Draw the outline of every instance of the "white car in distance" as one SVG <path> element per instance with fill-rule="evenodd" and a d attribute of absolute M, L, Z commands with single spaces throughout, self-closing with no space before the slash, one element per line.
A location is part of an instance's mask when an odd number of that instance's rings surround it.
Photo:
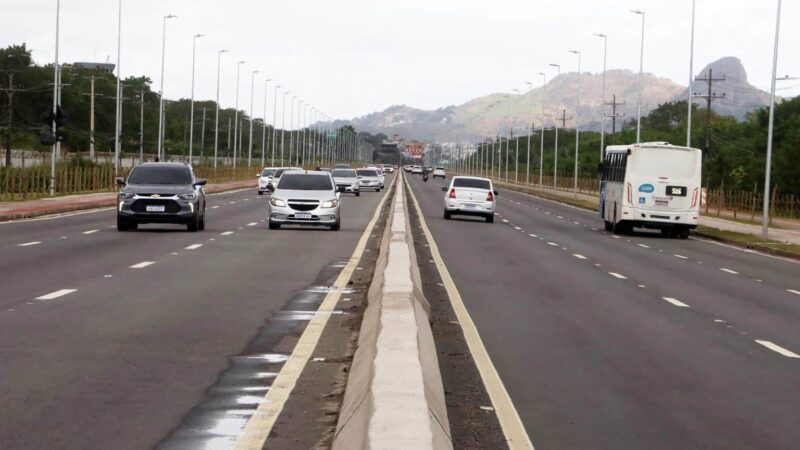
<path fill-rule="evenodd" d="M 445 168 L 443 167 L 435 167 L 432 172 L 432 173 L 433 178 L 442 177 L 440 178 L 446 179 L 446 175 Z"/>
<path fill-rule="evenodd" d="M 460 176 L 452 177 L 449 186 L 441 188 L 445 193 L 443 218 L 448 220 L 454 215 L 481 216 L 489 223 L 494 222 L 494 215 L 497 192 L 493 187 L 491 180 L 487 178 Z"/>
<path fill-rule="evenodd" d="M 263 169 L 261 173 L 257 175 L 258 179 L 258 188 L 257 186 L 258 195 L 263 195 L 264 193 L 269 191 L 269 187 L 273 177 L 277 169 L 273 167 L 268 167 Z"/>

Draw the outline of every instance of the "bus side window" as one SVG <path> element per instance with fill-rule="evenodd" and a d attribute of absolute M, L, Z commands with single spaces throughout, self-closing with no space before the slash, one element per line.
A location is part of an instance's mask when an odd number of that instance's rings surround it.
<path fill-rule="evenodd" d="M 628 156 L 626 152 L 625 154 L 621 155 L 622 157 L 620 168 L 620 173 L 621 171 L 620 178 L 619 182 L 623 182 L 624 180 L 627 164 L 627 162 Z"/>
<path fill-rule="evenodd" d="M 612 156 L 613 161 L 612 162 L 612 170 L 611 181 L 617 182 L 618 180 L 618 163 L 619 155 L 620 154 L 616 153 Z"/>

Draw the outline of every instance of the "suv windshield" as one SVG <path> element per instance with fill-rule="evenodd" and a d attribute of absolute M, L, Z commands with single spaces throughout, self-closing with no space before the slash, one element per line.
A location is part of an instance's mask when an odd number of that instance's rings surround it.
<path fill-rule="evenodd" d="M 133 170 L 128 179 L 128 184 L 143 184 L 166 185 L 188 185 L 192 183 L 192 175 L 189 167 L 173 166 L 140 166 Z"/>
<path fill-rule="evenodd" d="M 276 171 L 275 169 L 264 169 L 262 172 L 261 176 L 264 177 L 268 177 L 273 175 L 277 172 Z"/>
<path fill-rule="evenodd" d="M 357 176 L 375 177 L 377 176 L 376 169 L 361 169 L 357 170 Z"/>
<path fill-rule="evenodd" d="M 470 188 L 483 189 L 490 190 L 490 182 L 484 179 L 462 178 L 455 178 L 453 181 L 453 187 L 461 187 Z"/>
<path fill-rule="evenodd" d="M 355 178 L 357 175 L 355 170 L 337 169 L 332 171 L 332 176 L 338 178 Z"/>
<path fill-rule="evenodd" d="M 278 186 L 279 189 L 290 190 L 332 190 L 333 188 L 331 181 L 328 176 L 305 174 L 292 174 L 290 173 L 280 179 Z"/>

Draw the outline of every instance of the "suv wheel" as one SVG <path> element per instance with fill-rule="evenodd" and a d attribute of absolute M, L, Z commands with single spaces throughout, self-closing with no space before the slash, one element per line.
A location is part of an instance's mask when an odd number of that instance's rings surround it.
<path fill-rule="evenodd" d="M 443 215 L 444 219 L 449 220 L 451 218 L 451 214 L 446 208 L 443 213 Z"/>
<path fill-rule="evenodd" d="M 205 214 L 203 214 L 200 218 L 198 229 L 201 230 L 205 230 Z"/>

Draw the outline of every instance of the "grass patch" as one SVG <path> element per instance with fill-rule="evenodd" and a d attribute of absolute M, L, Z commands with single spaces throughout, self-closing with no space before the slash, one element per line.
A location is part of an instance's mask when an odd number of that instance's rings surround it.
<path fill-rule="evenodd" d="M 699 234 L 712 238 L 728 242 L 743 244 L 749 248 L 766 248 L 793 255 L 800 256 L 800 246 L 793 244 L 787 244 L 780 242 L 771 240 L 765 241 L 761 238 L 750 234 L 721 230 L 703 225 L 699 225 L 696 231 Z"/>

